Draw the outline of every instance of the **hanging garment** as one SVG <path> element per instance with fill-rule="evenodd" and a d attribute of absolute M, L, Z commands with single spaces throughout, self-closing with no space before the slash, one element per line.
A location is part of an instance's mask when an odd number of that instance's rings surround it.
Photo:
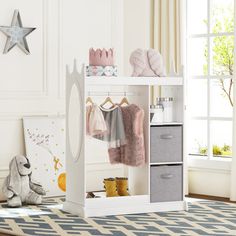
<path fill-rule="evenodd" d="M 120 108 L 122 112 L 124 126 L 126 139 L 126 145 L 122 145 L 121 147 L 117 148 L 111 148 L 107 151 L 109 151 L 110 163 L 115 164 L 122 163 L 131 166 L 140 166 L 145 164 L 145 156 L 144 135 L 143 131 L 144 117 L 144 110 L 136 105 L 132 104 L 127 106 L 121 107 Z"/>
<path fill-rule="evenodd" d="M 106 122 L 105 122 L 103 114 L 98 105 L 94 104 L 90 106 L 87 106 L 86 109 L 86 120 L 87 124 L 86 126 L 87 134 L 91 136 L 104 134 L 107 130 Z"/>
<path fill-rule="evenodd" d="M 86 134 L 89 135 L 90 135 L 89 128 L 89 120 L 92 107 L 92 105 L 88 105 L 87 107 L 86 105 Z"/>
<path fill-rule="evenodd" d="M 121 110 L 119 106 L 117 106 L 111 109 L 107 109 L 100 107 L 99 107 L 101 110 L 104 117 L 105 123 L 106 121 L 107 132 L 104 133 L 99 135 L 94 135 L 93 137 L 98 139 L 100 140 L 107 141 L 108 143 L 108 148 L 116 148 L 122 146 L 120 145 L 125 145 L 126 140 L 125 135 L 124 127 L 123 122 L 122 114 Z"/>

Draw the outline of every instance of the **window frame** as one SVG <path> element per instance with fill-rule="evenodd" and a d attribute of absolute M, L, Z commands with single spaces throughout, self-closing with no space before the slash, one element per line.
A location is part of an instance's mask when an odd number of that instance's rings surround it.
<path fill-rule="evenodd" d="M 219 117 L 211 116 L 211 83 L 212 79 L 234 79 L 234 75 L 211 75 L 211 64 L 212 60 L 211 58 L 212 54 L 211 50 L 212 48 L 211 39 L 215 37 L 224 36 L 234 36 L 234 46 L 236 45 L 235 30 L 235 25 L 236 18 L 235 20 L 236 10 L 236 0 L 233 0 L 234 4 L 234 32 L 229 32 L 211 33 L 211 16 L 210 18 L 211 11 L 211 1 L 215 0 L 207 0 L 207 33 L 189 34 L 188 26 L 189 28 L 188 20 L 189 14 L 188 7 L 189 1 L 186 0 L 186 38 L 187 44 L 186 42 L 187 48 L 186 53 L 187 63 L 186 72 L 188 80 L 198 80 L 202 79 L 207 81 L 207 112 L 206 116 L 194 116 L 188 117 L 188 124 L 192 120 L 199 120 L 207 122 L 207 149 L 209 150 L 206 156 L 200 155 L 191 154 L 190 147 L 187 147 L 188 152 L 188 156 L 190 160 L 190 166 L 204 167 L 206 162 L 203 161 L 209 161 L 209 163 L 215 163 L 220 160 L 221 166 L 224 161 L 227 163 L 222 166 L 226 169 L 230 168 L 229 167 L 228 163 L 232 161 L 232 156 L 226 157 L 217 156 L 213 156 L 212 150 L 213 146 L 211 134 L 211 125 L 212 121 L 229 121 L 233 123 L 233 110 L 232 113 L 232 117 Z M 207 75 L 191 75 L 188 70 L 189 66 L 188 67 L 188 62 L 190 43 L 189 43 L 191 39 L 196 39 L 198 38 L 205 38 L 207 41 L 207 48 L 208 52 L 207 59 Z M 234 48 L 234 58 L 235 56 L 235 46 Z M 213 166 L 218 166 L 217 164 Z M 188 88 L 188 82 L 187 85 Z"/>

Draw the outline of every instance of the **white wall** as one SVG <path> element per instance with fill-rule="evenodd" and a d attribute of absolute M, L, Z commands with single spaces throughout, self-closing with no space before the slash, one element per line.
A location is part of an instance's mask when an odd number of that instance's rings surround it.
<path fill-rule="evenodd" d="M 62 29 L 60 33 L 62 40 L 61 50 L 62 54 L 63 64 L 72 64 L 73 58 L 77 58 L 79 64 L 86 62 L 88 64 L 88 51 L 90 47 L 99 48 L 115 48 L 115 62 L 118 66 L 119 73 L 123 73 L 123 0 L 98 0 L 100 1 L 92 0 L 68 0 L 70 1 L 62 0 L 61 15 Z"/>
<path fill-rule="evenodd" d="M 18 48 L 14 48 L 11 52 L 5 55 L 2 54 L 6 40 L 5 35 L 0 32 L 0 136 L 1 143 L 0 148 L 0 188 L 4 177 L 8 174 L 8 163 L 15 154 L 25 154 L 22 124 L 21 118 L 24 116 L 64 114 L 64 95 L 65 63 L 72 65 L 73 59 L 77 58 L 79 63 L 88 62 L 88 50 L 91 46 L 95 47 L 114 47 L 116 51 L 116 62 L 119 67 L 119 72 L 129 75 L 132 69 L 129 63 L 130 53 L 137 48 L 150 48 L 150 0 L 127 0 L 123 1 L 119 0 L 41 0 L 34 1 L 30 0 L 0 0 L 0 25 L 10 25 L 14 9 L 20 9 L 23 25 L 38 28 L 27 37 L 31 55 L 26 57 Z M 190 193 L 195 193 L 229 197 L 229 178 L 230 172 L 228 167 L 224 170 L 196 167 L 190 167 L 189 172 L 189 187 Z M 88 168 L 94 171 L 102 165 L 96 167 L 92 165 Z M 3 197 L 0 191 L 0 200 Z M 108 164 L 103 168 L 109 168 Z"/>
<path fill-rule="evenodd" d="M 1 52 L 4 48 L 6 37 L 0 32 L 0 131 L 0 186 L 1 188 L 3 179 L 8 173 L 8 164 L 10 160 L 15 154 L 25 154 L 22 124 L 22 116 L 64 114 L 65 64 L 72 64 L 74 58 L 78 58 L 78 63 L 88 62 L 88 49 L 91 47 L 114 47 L 116 50 L 116 62 L 119 67 L 119 71 L 123 73 L 123 4 L 121 0 L 49 0 L 39 0 L 35 1 L 29 0 L 0 0 L 0 25 L 10 25 L 14 9 L 19 9 L 21 14 L 23 25 L 38 28 L 27 37 L 31 55 L 24 55 L 18 48 L 14 48 L 10 53 L 3 55 Z M 0 190 L 0 200 L 3 198 Z"/>
<path fill-rule="evenodd" d="M 142 48 L 146 49 L 150 48 L 150 28 L 151 30 L 150 22 L 151 18 L 150 13 L 150 0 L 124 0 L 124 71 L 126 75 L 130 75 L 132 71 L 129 61 L 129 59 L 131 52 L 138 48 Z"/>
<path fill-rule="evenodd" d="M 230 171 L 222 170 L 223 171 L 208 169 L 209 170 L 194 168 L 190 168 L 189 171 L 189 192 L 193 194 L 199 194 L 211 196 L 215 196 L 229 198 L 230 194 Z"/>
<path fill-rule="evenodd" d="M 190 158 L 189 156 L 188 160 L 189 186 L 189 193 L 207 195 L 212 196 L 216 196 L 228 198 L 230 197 L 230 186 L 231 164 L 231 159 L 215 160 L 205 160 Z"/>
<path fill-rule="evenodd" d="M 58 24 L 59 14 L 59 5 L 57 0 L 39 0 L 35 1 L 25 0 L 7 0 L 9 1 L 0 0 L 0 25 L 10 25 L 13 13 L 15 9 L 19 9 L 21 15 L 23 26 L 38 28 L 28 36 L 27 39 L 31 53 L 30 57 L 26 55 L 19 49 L 15 48 L 7 54 L 2 54 L 6 40 L 5 35 L 0 32 L 0 106 L 0 138 L 1 142 L 0 149 L 0 187 L 4 177 L 8 174 L 8 164 L 11 158 L 17 154 L 24 154 L 25 150 L 24 145 L 22 122 L 21 120 L 22 116 L 41 115 L 64 113 L 64 101 L 60 93 L 60 85 L 59 76 L 61 72 L 59 65 L 60 55 L 58 36 L 60 25 Z M 0 194 L 0 199 L 3 197 Z"/>
<path fill-rule="evenodd" d="M 78 59 L 78 64 L 88 61 L 88 49 L 91 47 L 114 47 L 116 54 L 116 64 L 118 65 L 120 74 L 126 73 L 128 76 L 131 72 L 131 67 L 129 63 L 129 57 L 131 52 L 137 48 L 150 48 L 150 0 L 124 0 L 100 0 L 39 0 L 35 1 L 29 0 L 0 0 L 0 25 L 10 25 L 14 9 L 19 9 L 21 14 L 23 25 L 37 28 L 34 32 L 27 37 L 28 42 L 31 53 L 31 56 L 24 55 L 18 48 L 14 48 L 10 53 L 3 55 L 1 52 L 4 48 L 6 37 L 0 32 L 0 124 L 0 140 L 2 141 L 0 147 L 0 188 L 3 180 L 8 173 L 8 164 L 13 155 L 25 153 L 22 123 L 22 116 L 64 114 L 65 64 L 72 65 L 74 57 Z M 93 166 L 91 164 L 89 168 L 96 171 L 96 168 L 101 169 L 101 165 Z M 0 199 L 2 199 L 1 190 L 0 192 Z M 103 167 L 108 168 L 108 164 Z M 115 171 L 119 171 L 118 166 Z"/>

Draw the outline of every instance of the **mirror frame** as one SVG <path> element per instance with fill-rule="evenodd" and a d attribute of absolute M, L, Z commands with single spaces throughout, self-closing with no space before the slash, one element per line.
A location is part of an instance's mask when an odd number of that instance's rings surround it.
<path fill-rule="evenodd" d="M 66 130 L 67 128 L 66 137 L 67 155 L 71 156 L 74 162 L 78 162 L 80 158 L 84 141 L 83 139 L 84 131 L 84 109 L 82 95 L 83 90 L 82 92 L 79 82 L 80 80 L 82 83 L 83 75 L 78 73 L 75 67 L 74 68 L 73 72 L 70 74 L 67 66 L 67 70 L 66 93 Z M 77 151 L 75 156 L 73 155 L 71 147 L 71 142 L 69 125 L 70 105 L 72 90 L 74 86 L 77 90 L 80 105 L 81 109 L 81 115 L 80 113 L 81 119 L 81 123 L 83 123 L 79 126 L 81 127 L 80 138 L 81 141 L 78 146 Z"/>

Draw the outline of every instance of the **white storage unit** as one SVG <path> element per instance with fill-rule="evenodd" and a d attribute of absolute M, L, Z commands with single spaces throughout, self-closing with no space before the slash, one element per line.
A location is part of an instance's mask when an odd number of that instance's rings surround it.
<path fill-rule="evenodd" d="M 183 132 L 182 132 L 184 116 L 183 93 L 183 77 L 166 77 L 162 78 L 156 77 L 85 77 L 83 67 L 81 73 L 77 72 L 76 61 L 72 73 L 67 67 L 67 89 L 66 105 L 67 121 L 66 126 L 67 130 L 66 143 L 66 165 L 67 181 L 66 200 L 63 206 L 63 210 L 86 217 L 123 214 L 167 211 L 186 210 L 187 205 L 184 199 L 184 192 L 183 188 L 184 184 L 183 173 L 184 166 L 183 151 Z M 97 152 L 96 147 L 86 141 L 86 106 L 85 102 L 88 95 L 98 92 L 104 93 L 103 100 L 107 93 L 122 93 L 126 93 L 130 103 L 134 103 L 143 108 L 145 112 L 144 127 L 146 163 L 143 167 L 133 167 L 123 166 L 124 170 L 124 176 L 128 177 L 129 190 L 130 196 L 121 197 L 112 197 L 108 198 L 103 194 L 98 198 L 86 198 L 86 193 L 91 190 L 91 179 L 89 179 L 88 156 Z M 150 93 L 152 85 L 162 86 L 162 96 L 170 96 L 174 97 L 174 122 L 166 124 L 150 124 Z M 104 176 L 98 175 L 97 178 L 102 183 Z M 171 151 L 173 143 L 176 150 Z M 162 139 L 158 139 L 158 134 L 161 135 Z M 162 148 L 158 149 L 158 145 L 162 145 Z M 177 154 L 171 155 L 177 150 Z"/>

